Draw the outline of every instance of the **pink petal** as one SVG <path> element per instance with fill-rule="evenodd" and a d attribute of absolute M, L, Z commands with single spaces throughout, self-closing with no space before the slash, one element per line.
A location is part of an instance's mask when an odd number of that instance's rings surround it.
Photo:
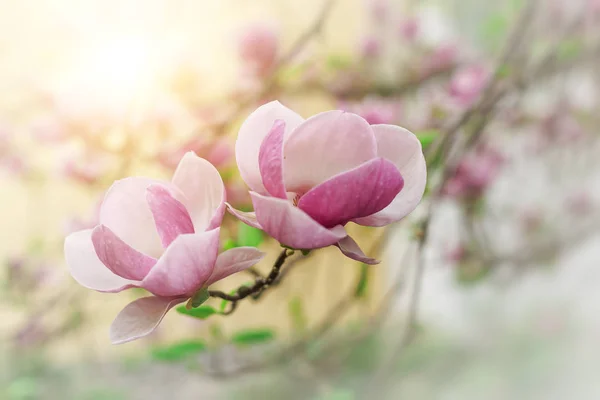
<path fill-rule="evenodd" d="M 212 273 L 216 262 L 219 245 L 219 228 L 210 231 L 181 235 L 176 238 L 144 279 L 141 286 L 157 296 L 167 297 L 180 296 L 190 296 L 204 285 Z"/>
<path fill-rule="evenodd" d="M 343 254 L 350 258 L 361 262 L 367 264 L 372 265 L 379 264 L 380 261 L 369 257 L 365 255 L 358 245 L 350 236 L 346 236 L 346 237 L 340 240 L 336 245 L 340 250 Z"/>
<path fill-rule="evenodd" d="M 375 158 L 351 170 L 338 175 L 313 188 L 300 198 L 297 206 L 326 228 L 338 225 L 343 225 L 352 219 L 368 216 L 383 209 L 393 200 L 403 187 L 403 179 L 395 165 L 389 161 L 382 158 Z"/>
<path fill-rule="evenodd" d="M 276 120 L 267 136 L 262 143 L 259 153 L 259 167 L 263 184 L 269 194 L 273 196 L 285 199 L 287 197 L 283 178 L 283 143 L 285 127 L 285 122 L 281 120 Z"/>
<path fill-rule="evenodd" d="M 250 192 L 257 218 L 263 230 L 284 245 L 297 249 L 312 249 L 324 247 L 334 244 L 347 235 L 343 227 L 339 226 L 328 229 L 319 224 L 303 211 L 293 205 L 290 201 L 272 197 L 267 197 L 254 192 Z"/>
<path fill-rule="evenodd" d="M 274 101 L 261 106 L 251 114 L 244 122 L 240 128 L 236 142 L 235 148 L 237 165 L 242 178 L 251 189 L 260 193 L 266 193 L 262 180 L 259 167 L 259 153 L 262 142 L 269 133 L 275 121 L 279 119 L 285 122 L 285 138 L 289 135 L 291 131 L 303 122 L 303 118 L 277 101 Z"/>
<path fill-rule="evenodd" d="M 244 212 L 236 209 L 228 203 L 226 203 L 228 211 L 238 219 L 248 225 L 262 230 L 261 226 L 258 222 L 256 218 L 256 212 Z"/>
<path fill-rule="evenodd" d="M 186 298 L 165 298 L 152 296 L 138 299 L 130 303 L 117 315 L 110 328 L 110 339 L 113 344 L 122 344 L 145 336 L 151 333 L 159 325 L 163 318 L 170 309 L 176 305 L 186 300 Z"/>
<path fill-rule="evenodd" d="M 92 233 L 92 242 L 97 255 L 104 265 L 115 274 L 120 276 L 125 279 L 141 281 L 155 264 L 156 260 L 137 251 L 124 242 L 107 227 L 103 225 L 100 225 L 95 227 Z"/>
<path fill-rule="evenodd" d="M 185 197 L 181 201 L 189 213 L 194 225 L 195 232 L 200 232 L 213 229 L 220 226 L 224 214 L 225 208 L 223 204 L 225 200 L 225 188 L 221 176 L 215 167 L 207 161 L 197 156 L 192 152 L 187 152 L 180 162 L 173 176 L 172 183 L 184 193 Z"/>
<path fill-rule="evenodd" d="M 96 254 L 92 240 L 92 229 L 88 229 L 72 233 L 65 239 L 64 248 L 66 262 L 74 279 L 83 286 L 91 289 L 103 292 L 118 292 L 133 286 L 134 283 L 115 274 L 108 269 L 100 260 Z"/>
<path fill-rule="evenodd" d="M 116 181 L 107 192 L 100 209 L 99 220 L 100 224 L 105 225 L 126 243 L 140 252 L 157 258 L 163 251 L 160 238 L 157 232 L 152 214 L 146 200 L 146 189 L 153 184 L 160 184 L 162 182 L 146 178 L 133 177 Z"/>
<path fill-rule="evenodd" d="M 404 187 L 388 207 L 370 216 L 353 220 L 358 224 L 369 226 L 383 226 L 400 220 L 414 210 L 421 200 L 426 186 L 427 172 L 425 160 L 420 142 L 414 134 L 403 128 L 392 125 L 372 125 L 378 145 L 378 155 L 392 161 L 399 170 L 404 180 Z"/>
<path fill-rule="evenodd" d="M 163 247 L 167 248 L 176 237 L 181 234 L 185 234 L 194 233 L 194 227 L 190 216 L 184 205 L 172 196 L 168 189 L 160 185 L 151 185 L 147 190 L 146 196 L 148 204 L 152 212 L 157 230 L 162 242 Z"/>
<path fill-rule="evenodd" d="M 254 265 L 264 258 L 265 254 L 254 247 L 236 247 L 228 250 L 220 254 L 217 259 L 214 270 L 206 284 L 208 286 L 224 278 L 233 274 L 244 270 Z"/>
<path fill-rule="evenodd" d="M 315 186 L 340 173 L 356 167 L 377 156 L 377 150 L 375 138 L 371 127 L 364 119 L 357 115 L 341 111 L 328 111 L 311 117 L 293 131 L 284 146 L 284 172 L 285 186 L 287 191 L 303 194 Z"/>

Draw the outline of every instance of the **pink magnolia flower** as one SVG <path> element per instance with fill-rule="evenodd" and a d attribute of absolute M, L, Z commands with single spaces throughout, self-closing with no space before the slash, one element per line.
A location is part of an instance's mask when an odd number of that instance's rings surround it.
<path fill-rule="evenodd" d="M 407 130 L 394 125 L 371 125 L 358 115 L 341 111 L 323 112 L 305 120 L 293 111 L 276 101 L 261 106 L 249 116 L 240 128 L 236 144 L 236 159 L 242 178 L 251 189 L 250 193 L 254 209 L 254 213 L 242 213 L 228 206 L 231 212 L 247 224 L 262 229 L 285 246 L 297 249 L 312 249 L 335 245 L 348 257 L 372 264 L 378 262 L 365 256 L 353 239 L 347 235 L 344 225 L 351 221 L 366 226 L 383 226 L 401 219 L 411 212 L 421 200 L 426 182 L 426 166 L 420 143 L 416 136 Z"/>
<path fill-rule="evenodd" d="M 102 292 L 118 292 L 135 286 L 148 290 L 153 296 L 141 298 L 129 304 L 118 314 L 110 329 L 111 341 L 116 344 L 133 340 L 149 334 L 156 328 L 169 309 L 191 297 L 198 291 L 230 275 L 256 264 L 264 255 L 254 247 L 234 248 L 219 254 L 219 231 L 225 208 L 223 183 L 217 170 L 209 163 L 190 152 L 183 157 L 170 183 L 139 177 L 128 178 L 115 182 L 108 191 L 101 205 L 99 223 L 95 228 L 76 232 L 65 239 L 65 256 L 72 275 L 81 285 Z"/>

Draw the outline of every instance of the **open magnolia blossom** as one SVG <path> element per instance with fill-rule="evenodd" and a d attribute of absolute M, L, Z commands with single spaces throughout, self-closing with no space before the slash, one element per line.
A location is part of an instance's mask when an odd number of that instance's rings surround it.
<path fill-rule="evenodd" d="M 120 312 L 111 326 L 110 335 L 112 343 L 122 343 L 142 337 L 152 332 L 172 307 L 190 298 L 213 283 L 256 264 L 265 255 L 253 247 L 234 248 L 219 254 L 219 233 L 225 207 L 224 185 L 218 172 L 209 162 L 189 152 L 181 160 L 170 183 L 139 177 L 127 178 L 114 183 L 107 193 L 100 208 L 99 223 L 95 228 L 72 233 L 65 239 L 65 256 L 72 275 L 81 285 L 102 292 L 118 292 L 133 287 L 142 287 L 154 295 L 133 301 Z"/>
<path fill-rule="evenodd" d="M 420 142 L 415 135 L 403 128 L 392 125 L 370 125 L 359 115 L 341 111 L 323 112 L 305 120 L 296 113 L 276 101 L 261 106 L 249 116 L 240 128 L 236 144 L 236 160 L 242 177 L 251 190 L 254 213 L 245 213 L 228 207 L 231 212 L 247 224 L 262 229 L 284 245 L 296 249 L 312 249 L 335 245 L 348 257 L 370 264 L 379 262 L 364 254 L 353 239 L 347 235 L 344 226 L 349 222 L 367 226 L 383 226 L 400 220 L 412 211 L 421 200 L 426 185 L 426 166 Z"/>

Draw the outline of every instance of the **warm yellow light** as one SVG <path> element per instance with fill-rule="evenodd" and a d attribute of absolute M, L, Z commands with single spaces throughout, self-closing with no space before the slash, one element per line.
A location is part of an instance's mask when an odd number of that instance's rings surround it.
<path fill-rule="evenodd" d="M 140 37 L 119 37 L 113 39 L 90 44 L 85 50 L 77 54 L 72 64 L 59 83 L 58 93 L 59 101 L 76 113 L 91 114 L 106 114 L 116 117 L 124 117 L 142 102 L 146 101 L 159 90 L 161 74 L 161 60 L 153 49 L 150 41 Z"/>

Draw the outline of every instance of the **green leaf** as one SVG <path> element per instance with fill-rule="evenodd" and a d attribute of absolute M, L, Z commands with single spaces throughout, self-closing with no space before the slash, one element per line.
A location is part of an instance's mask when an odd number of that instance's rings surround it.
<path fill-rule="evenodd" d="M 237 242 L 238 246 L 244 246 L 257 247 L 263 242 L 264 238 L 264 234 L 262 230 L 252 227 L 243 223 L 244 222 L 239 222 L 238 227 L 238 233 Z"/>
<path fill-rule="evenodd" d="M 188 341 L 183 341 L 169 346 L 157 347 L 151 350 L 152 357 L 157 360 L 170 362 L 182 360 L 192 355 L 202 352 L 206 350 L 206 345 L 204 342 L 195 340 L 190 340 Z"/>
<path fill-rule="evenodd" d="M 369 266 L 366 264 L 361 264 L 360 279 L 356 287 L 354 294 L 355 298 L 363 298 L 365 295 L 368 288 L 369 278 Z"/>
<path fill-rule="evenodd" d="M 293 329 L 296 331 L 304 331 L 307 325 L 307 320 L 303 305 L 301 298 L 296 296 L 291 299 L 288 304 L 288 310 L 290 317 L 292 321 Z"/>
<path fill-rule="evenodd" d="M 176 308 L 176 311 L 181 314 L 185 315 L 199 319 L 205 319 L 209 317 L 214 314 L 218 314 L 217 310 L 210 306 L 206 305 L 201 306 L 196 308 L 189 309 L 182 305 Z"/>
<path fill-rule="evenodd" d="M 229 238 L 225 240 L 223 244 L 223 251 L 225 251 L 234 248 L 239 247 L 235 240 L 231 239 L 233 238 Z"/>
<path fill-rule="evenodd" d="M 440 134 L 439 130 L 433 129 L 429 129 L 431 130 L 428 130 L 416 133 L 416 135 L 418 139 L 421 143 L 422 147 L 425 148 L 435 141 Z"/>
<path fill-rule="evenodd" d="M 266 328 L 260 329 L 248 330 L 240 331 L 233 335 L 231 339 L 232 342 L 238 345 L 244 346 L 258 344 L 270 341 L 274 339 L 275 337 L 273 330 Z"/>
<path fill-rule="evenodd" d="M 192 298 L 190 298 L 186 305 L 186 308 L 195 308 L 199 306 L 207 300 L 210 296 L 207 288 L 203 288 L 196 292 Z"/>

